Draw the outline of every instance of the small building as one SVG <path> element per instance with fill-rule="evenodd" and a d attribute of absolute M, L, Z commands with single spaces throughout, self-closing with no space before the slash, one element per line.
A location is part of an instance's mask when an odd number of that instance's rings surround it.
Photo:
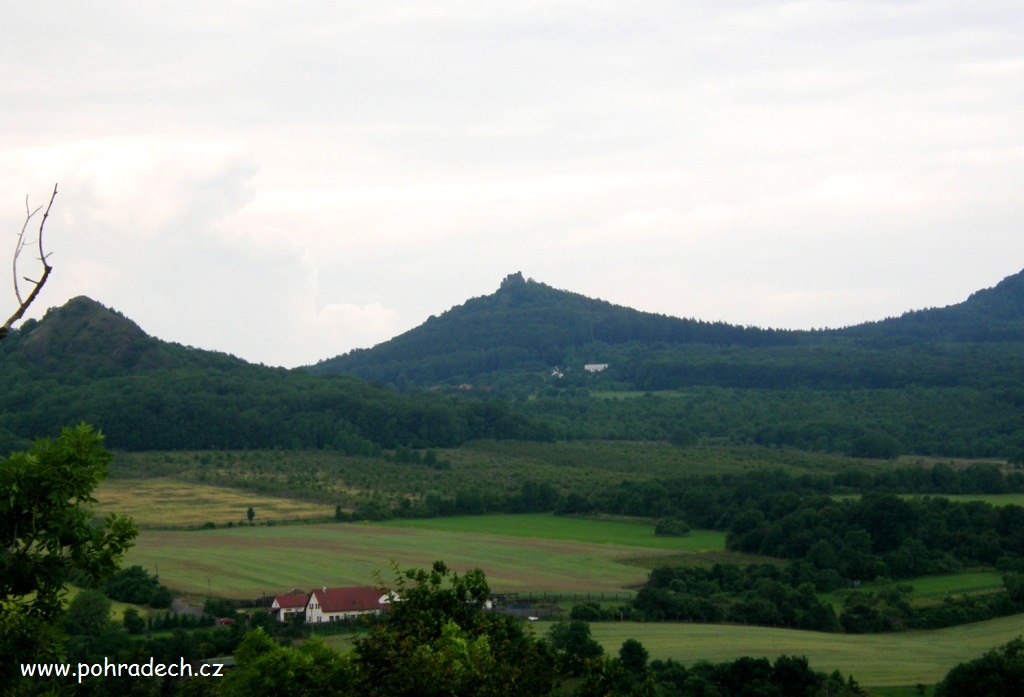
<path fill-rule="evenodd" d="M 609 364 L 605 363 L 599 364 L 585 364 L 583 369 L 587 372 L 599 372 L 603 371 L 609 367 Z"/>
<path fill-rule="evenodd" d="M 336 588 L 322 588 L 311 592 L 305 606 L 306 622 L 312 624 L 350 619 L 363 615 L 380 613 L 389 608 L 389 597 L 378 589 L 371 586 Z"/>
<path fill-rule="evenodd" d="M 269 611 L 278 621 L 282 622 L 286 621 L 295 615 L 305 611 L 309 596 L 308 593 L 295 591 L 290 593 L 275 596 L 273 600 Z"/>

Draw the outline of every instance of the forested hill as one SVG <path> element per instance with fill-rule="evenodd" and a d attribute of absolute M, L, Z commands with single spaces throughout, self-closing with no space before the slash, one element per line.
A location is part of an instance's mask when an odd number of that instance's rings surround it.
<path fill-rule="evenodd" d="M 966 301 L 946 307 L 907 312 L 899 317 L 860 325 L 843 330 L 844 336 L 897 343 L 908 340 L 925 341 L 938 341 L 950 343 L 1024 342 L 1024 270 L 1004 279 L 994 287 L 975 292 Z"/>
<path fill-rule="evenodd" d="M 28 320 L 0 348 L 5 349 L 10 361 L 43 376 L 64 380 L 128 375 L 153 371 L 186 368 L 210 368 L 229 370 L 238 368 L 243 362 L 226 354 L 189 348 L 150 337 L 135 323 L 120 313 L 84 296 L 77 296 L 61 307 L 49 309 L 42 321 Z"/>
<path fill-rule="evenodd" d="M 403 375 L 413 383 L 420 385 L 469 381 L 482 375 L 514 371 L 537 371 L 577 363 L 602 362 L 602 347 L 632 344 L 649 345 L 703 344 L 721 346 L 765 347 L 793 343 L 798 333 L 736 326 L 720 322 L 711 323 L 638 311 L 524 279 L 521 272 L 507 276 L 495 293 L 467 301 L 409 331 L 371 349 L 356 350 L 318 363 L 310 369 L 317 374 L 349 373 L 366 379 L 391 382 Z"/>
<path fill-rule="evenodd" d="M 954 306 L 909 312 L 899 317 L 835 330 L 791 331 L 734 326 L 646 313 L 549 287 L 513 273 L 494 294 L 472 299 L 373 349 L 356 350 L 310 367 L 317 374 L 346 373 L 385 383 L 428 385 L 470 383 L 505 385 L 521 383 L 527 374 L 539 379 L 557 367 L 566 374 L 579 374 L 586 363 L 608 363 L 609 369 L 590 381 L 626 389 L 659 390 L 701 385 L 747 388 L 899 388 L 911 385 L 936 386 L 1024 386 L 1024 271 Z"/>
<path fill-rule="evenodd" d="M 149 337 L 131 320 L 91 299 L 80 297 L 49 311 L 41 321 L 27 321 L 0 344 L 0 453 L 20 449 L 37 437 L 56 434 L 60 427 L 83 420 L 103 430 L 112 448 L 135 450 L 298 448 L 333 448 L 344 452 L 369 454 L 384 448 L 449 446 L 474 438 L 550 439 L 550 429 L 513 414 L 503 402 L 461 401 L 435 394 L 402 395 L 348 376 L 315 377 L 306 371 L 252 365 L 233 356 L 181 346 Z"/>

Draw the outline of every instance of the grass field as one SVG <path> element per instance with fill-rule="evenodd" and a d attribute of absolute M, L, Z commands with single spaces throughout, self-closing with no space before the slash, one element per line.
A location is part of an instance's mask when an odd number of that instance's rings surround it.
<path fill-rule="evenodd" d="M 392 581 L 391 565 L 424 567 L 440 558 L 459 571 L 481 567 L 494 592 L 615 592 L 644 583 L 649 567 L 659 563 L 700 563 L 704 560 L 739 561 L 723 558 L 724 534 L 698 531 L 686 538 L 656 538 L 650 525 L 642 522 L 553 517 L 550 513 L 391 521 L 379 524 L 325 524 L 220 528 L 209 530 L 143 530 L 124 564 L 139 564 L 159 574 L 162 581 L 174 589 L 201 597 L 207 595 L 243 598 L 326 585 L 374 584 L 377 571 L 385 583 Z M 594 635 L 613 655 L 626 638 L 640 639 L 653 658 L 672 658 L 688 665 L 700 659 L 724 661 L 745 655 L 775 657 L 783 653 L 807 656 L 816 671 L 840 670 L 868 686 L 911 686 L 938 682 L 952 666 L 1024 633 L 1024 620 L 1019 616 L 937 631 L 876 635 L 825 634 L 755 627 L 656 623 L 597 623 L 591 626 Z M 953 593 L 985 591 L 1001 583 L 997 572 L 975 571 L 912 580 L 918 601 Z"/>
<path fill-rule="evenodd" d="M 868 635 L 829 634 L 757 627 L 659 623 L 591 623 L 592 636 L 615 656 L 624 640 L 633 638 L 641 642 L 650 654 L 651 659 L 672 659 L 688 665 L 702 659 L 717 662 L 731 661 L 742 656 L 766 657 L 772 660 L 781 654 L 806 656 L 814 670 L 829 672 L 837 669 L 866 686 L 908 686 L 937 683 L 956 664 L 973 658 L 1024 633 L 1024 618 L 1016 616 L 941 630 Z"/>
<path fill-rule="evenodd" d="M 218 525 L 246 521 L 247 509 L 252 506 L 256 515 L 254 522 L 318 518 L 326 518 L 334 514 L 333 508 L 326 505 L 251 493 L 232 488 L 213 486 L 165 478 L 142 479 L 109 479 L 100 484 L 95 493 L 98 503 L 95 508 L 99 514 L 114 512 L 131 516 L 140 526 L 198 526 L 209 521 Z"/>
<path fill-rule="evenodd" d="M 691 553 L 724 549 L 726 533 L 717 531 L 697 530 L 687 537 L 655 537 L 653 524 L 640 521 L 606 520 L 558 516 L 547 514 L 508 514 L 503 515 L 468 516 L 426 519 L 395 520 L 387 522 L 386 526 L 442 531 L 547 539 L 555 539 L 598 544 L 608 544 Z"/>
<path fill-rule="evenodd" d="M 441 558 L 458 571 L 478 567 L 483 569 L 494 592 L 550 591 L 555 592 L 587 591 L 600 592 L 616 591 L 645 582 L 646 569 L 618 561 L 652 554 L 651 548 L 625 545 L 364 524 L 324 524 L 236 528 L 196 531 L 144 530 L 124 561 L 126 565 L 138 564 L 160 575 L 161 581 L 174 589 L 194 594 L 239 597 L 278 593 L 293 588 L 306 589 L 323 585 L 360 585 L 374 583 L 374 573 L 380 571 L 385 581 L 390 580 L 392 561 L 401 567 L 426 566 Z"/>
<path fill-rule="evenodd" d="M 996 507 L 1011 505 L 1024 506 L 1024 494 L 1012 493 L 1010 494 L 940 494 L 928 495 L 934 498 L 945 498 L 951 501 L 960 503 L 978 501 L 984 502 Z M 833 498 L 841 500 L 850 499 L 859 499 L 861 495 L 852 494 L 834 496 Z M 912 499 L 923 498 L 917 494 L 901 494 L 900 497 L 904 499 Z"/>
<path fill-rule="evenodd" d="M 985 593 L 997 591 L 1003 588 L 1002 573 L 994 570 L 969 570 L 964 572 L 920 577 L 898 583 L 912 586 L 913 590 L 907 597 L 914 605 L 924 605 L 939 601 L 942 597 L 978 593 Z M 837 609 L 842 607 L 844 597 L 849 591 L 839 590 L 819 596 L 825 601 L 830 603 Z M 868 582 L 861 585 L 858 590 L 867 591 L 874 591 L 885 586 L 888 582 Z"/>

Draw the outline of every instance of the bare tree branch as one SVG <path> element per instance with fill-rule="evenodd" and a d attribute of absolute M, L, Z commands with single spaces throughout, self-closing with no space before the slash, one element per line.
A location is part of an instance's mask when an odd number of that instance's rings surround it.
<path fill-rule="evenodd" d="M 23 300 L 18 277 L 18 262 L 22 252 L 30 243 L 25 237 L 30 221 L 42 208 L 42 206 L 30 211 L 28 204 L 28 198 L 26 195 L 26 218 L 18 237 L 12 263 L 12 273 L 15 297 L 19 305 L 17 310 L 0 328 L 0 340 L 6 337 L 14 323 L 21 319 L 32 303 L 36 298 L 50 275 L 52 269 L 47 260 L 49 255 L 44 252 L 43 241 L 43 236 L 45 225 L 57 193 L 57 184 L 55 184 L 53 192 L 40 222 L 37 241 L 39 258 L 42 268 L 42 274 L 38 280 L 33 280 L 23 276 L 23 279 L 33 285 L 31 292 Z"/>

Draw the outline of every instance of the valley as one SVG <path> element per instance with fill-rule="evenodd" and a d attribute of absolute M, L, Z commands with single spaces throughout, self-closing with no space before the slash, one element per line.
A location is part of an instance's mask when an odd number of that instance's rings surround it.
<path fill-rule="evenodd" d="M 1024 611 L 1024 422 L 1024 277 L 1019 274 L 958 304 L 837 330 L 786 332 L 663 317 L 611 305 L 518 277 L 380 346 L 289 371 L 149 338 L 127 318 L 83 297 L 12 333 L 0 346 L 0 382 L 8 397 L 0 407 L 0 442 L 15 451 L 61 422 L 97 424 L 112 452 L 108 478 L 94 490 L 96 515 L 128 514 L 140 532 L 122 562 L 159 578 L 184 606 L 249 609 L 291 589 L 388 584 L 405 568 L 429 569 L 438 559 L 461 575 L 480 569 L 495 597 L 544 599 L 539 633 L 584 617 L 610 657 L 627 638 L 641 641 L 654 659 L 733 661 L 744 656 L 806 655 L 816 671 L 852 673 L 862 685 L 879 689 L 938 683 L 953 666 L 1011 639 Z M 151 623 L 161 611 L 139 605 Z"/>

